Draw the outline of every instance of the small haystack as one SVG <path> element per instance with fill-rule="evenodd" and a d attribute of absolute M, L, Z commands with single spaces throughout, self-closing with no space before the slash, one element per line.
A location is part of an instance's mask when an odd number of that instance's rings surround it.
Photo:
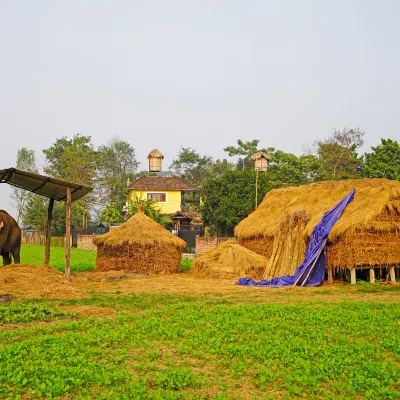
<path fill-rule="evenodd" d="M 269 279 L 275 277 L 294 273 L 295 269 L 303 260 L 312 231 L 324 213 L 332 208 L 354 188 L 356 189 L 354 201 L 347 206 L 342 216 L 334 226 L 328 238 L 327 267 L 332 269 L 359 268 L 367 267 L 385 268 L 393 266 L 400 266 L 400 182 L 383 179 L 362 179 L 358 180 L 329 181 L 316 183 L 309 185 L 271 190 L 257 209 L 238 225 L 235 230 L 235 235 L 239 243 L 249 249 L 270 259 L 268 267 L 264 276 Z"/>
<path fill-rule="evenodd" d="M 179 272 L 182 252 L 186 246 L 186 242 L 165 229 L 160 225 L 145 215 L 141 206 L 137 213 L 125 223 L 111 231 L 103 235 L 95 237 L 93 241 L 98 248 L 95 272 L 115 270 L 134 271 L 132 272 L 151 274 L 174 273 Z"/>
<path fill-rule="evenodd" d="M 67 299 L 78 299 L 87 297 L 86 293 L 77 287 L 67 279 L 63 273 L 59 272 L 51 266 L 40 266 L 25 264 L 12 264 L 0 268 L 0 292 L 10 293 L 18 298 L 44 298 Z"/>
<path fill-rule="evenodd" d="M 249 277 L 255 279 L 260 279 L 264 272 L 268 262 L 268 259 L 239 245 L 232 239 L 222 243 L 213 250 L 201 256 L 194 261 L 192 271 L 196 276 L 204 278 L 228 278 Z"/>

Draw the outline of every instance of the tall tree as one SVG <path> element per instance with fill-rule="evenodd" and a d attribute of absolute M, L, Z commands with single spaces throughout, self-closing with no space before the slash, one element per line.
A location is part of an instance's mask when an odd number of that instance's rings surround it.
<path fill-rule="evenodd" d="M 178 153 L 177 158 L 173 160 L 170 166 L 181 178 L 194 185 L 202 184 L 209 176 L 211 166 L 213 165 L 213 161 L 212 157 L 206 156 L 202 156 L 193 149 L 181 147 Z"/>
<path fill-rule="evenodd" d="M 326 180 L 332 179 L 333 180 L 351 178 L 357 177 L 357 175 L 361 162 L 357 155 L 357 151 L 364 143 L 363 138 L 365 133 L 358 128 L 350 129 L 345 128 L 342 130 L 335 130 L 331 137 L 325 140 L 316 142 L 317 150 L 317 156 L 320 161 L 321 171 L 322 174 L 321 179 Z"/>
<path fill-rule="evenodd" d="M 371 148 L 372 152 L 363 154 L 364 165 L 363 163 L 363 176 L 370 178 L 385 178 L 395 180 L 400 180 L 400 145 L 397 141 L 389 139 L 383 139 L 382 137 L 380 145 Z"/>
<path fill-rule="evenodd" d="M 36 162 L 35 157 L 35 152 L 24 147 L 18 149 L 17 156 L 16 168 L 24 171 L 33 172 L 37 172 Z M 24 210 L 29 194 L 29 192 L 23 189 L 13 187 L 13 193 L 9 196 L 11 197 L 13 206 L 17 209 L 17 216 L 16 220 L 18 224 Z"/>
<path fill-rule="evenodd" d="M 252 170 L 244 171 L 230 171 L 219 177 L 208 181 L 204 184 L 202 192 L 204 203 L 202 207 L 202 213 L 203 221 L 211 227 L 211 231 L 219 235 L 232 235 L 234 227 L 255 208 L 255 196 L 256 172 Z M 267 192 L 278 185 L 271 181 L 267 173 L 260 173 L 258 181 L 258 203 L 260 203 Z"/>
<path fill-rule="evenodd" d="M 91 142 L 91 137 L 77 134 L 71 139 L 64 137 L 57 139 L 53 145 L 47 149 L 42 150 L 47 160 L 47 165 L 44 169 L 45 173 L 55 177 L 89 186 L 93 186 L 95 173 L 97 166 L 98 156 Z M 91 194 L 74 203 L 73 208 L 80 209 L 82 217 L 81 227 L 87 227 L 89 216 L 89 209 L 93 202 L 93 197 Z"/>
<path fill-rule="evenodd" d="M 238 146 L 237 147 L 233 146 L 229 146 L 224 148 L 223 150 L 228 153 L 230 157 L 236 156 L 240 156 L 237 163 L 237 170 L 254 169 L 254 163 L 251 159 L 251 155 L 259 151 L 267 151 L 264 149 L 258 149 L 259 140 L 255 139 L 250 141 L 245 142 L 238 138 L 237 142 Z"/>
<path fill-rule="evenodd" d="M 128 142 L 117 139 L 111 141 L 109 144 L 99 147 L 98 152 L 98 168 L 96 178 L 96 188 L 99 195 L 100 202 L 108 206 L 114 207 L 121 211 L 126 201 L 127 189 L 127 184 L 128 180 L 133 181 L 139 163 L 136 159 L 134 148 Z"/>

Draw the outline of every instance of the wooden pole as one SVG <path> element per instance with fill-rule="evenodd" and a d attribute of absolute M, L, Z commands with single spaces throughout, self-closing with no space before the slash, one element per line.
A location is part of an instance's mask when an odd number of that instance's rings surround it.
<path fill-rule="evenodd" d="M 257 209 L 258 203 L 258 176 L 259 170 L 260 169 L 256 168 L 256 179 L 255 196 L 255 209 Z"/>
<path fill-rule="evenodd" d="M 329 267 L 328 270 L 328 282 L 329 284 L 333 284 L 333 271 L 332 267 Z"/>
<path fill-rule="evenodd" d="M 45 246 L 45 250 L 44 265 L 49 265 L 50 257 L 50 249 L 51 235 L 51 231 L 52 215 L 54 203 L 54 198 L 50 198 L 48 208 L 47 222 L 46 227 Z"/>
<path fill-rule="evenodd" d="M 66 209 L 66 224 L 65 245 L 65 274 L 67 279 L 70 279 L 70 239 L 71 235 L 70 230 L 71 208 L 71 191 L 70 187 L 67 187 Z"/>

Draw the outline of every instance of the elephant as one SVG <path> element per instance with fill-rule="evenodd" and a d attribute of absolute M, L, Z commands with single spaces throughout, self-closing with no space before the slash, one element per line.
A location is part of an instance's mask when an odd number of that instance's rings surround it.
<path fill-rule="evenodd" d="M 21 231 L 21 230 L 14 218 L 5 211 L 0 209 L 0 253 L 3 259 L 3 266 L 11 264 L 11 258 L 10 253 L 12 254 L 15 264 L 19 264 L 20 262 Z"/>

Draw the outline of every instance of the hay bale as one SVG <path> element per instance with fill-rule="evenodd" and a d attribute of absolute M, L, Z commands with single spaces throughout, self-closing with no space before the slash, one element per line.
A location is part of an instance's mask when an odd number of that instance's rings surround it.
<path fill-rule="evenodd" d="M 40 266 L 25 264 L 12 264 L 0 268 L 0 290 L 22 298 L 44 298 L 67 299 L 78 299 L 87 297 L 86 293 L 77 287 L 71 282 L 66 279 L 64 274 L 49 266 Z"/>
<path fill-rule="evenodd" d="M 294 273 L 295 269 L 302 261 L 313 230 L 325 212 L 332 208 L 354 188 L 356 189 L 355 199 L 347 206 L 342 216 L 334 226 L 328 238 L 327 266 L 341 270 L 361 266 L 373 266 L 383 268 L 390 266 L 400 266 L 400 182 L 383 179 L 361 179 L 359 180 L 327 181 L 308 185 L 271 190 L 265 197 L 259 207 L 235 228 L 235 236 L 240 244 L 260 254 L 267 255 L 259 250 L 264 246 L 270 253 L 270 262 L 264 276 L 268 278 Z M 273 244 L 271 251 L 271 240 Z"/>
<path fill-rule="evenodd" d="M 233 240 L 229 240 L 221 244 L 211 251 L 199 257 L 193 262 L 192 273 L 198 277 L 207 278 L 227 278 L 250 277 L 254 279 L 261 279 L 268 262 L 268 259 L 241 246 Z"/>
<path fill-rule="evenodd" d="M 160 225 L 146 216 L 141 209 L 125 223 L 111 231 L 103 235 L 95 237 L 93 241 L 98 247 L 95 272 L 115 270 L 131 271 L 139 273 L 154 274 L 177 273 L 180 269 L 181 257 L 184 247 L 186 247 L 186 242 L 165 229 Z"/>

